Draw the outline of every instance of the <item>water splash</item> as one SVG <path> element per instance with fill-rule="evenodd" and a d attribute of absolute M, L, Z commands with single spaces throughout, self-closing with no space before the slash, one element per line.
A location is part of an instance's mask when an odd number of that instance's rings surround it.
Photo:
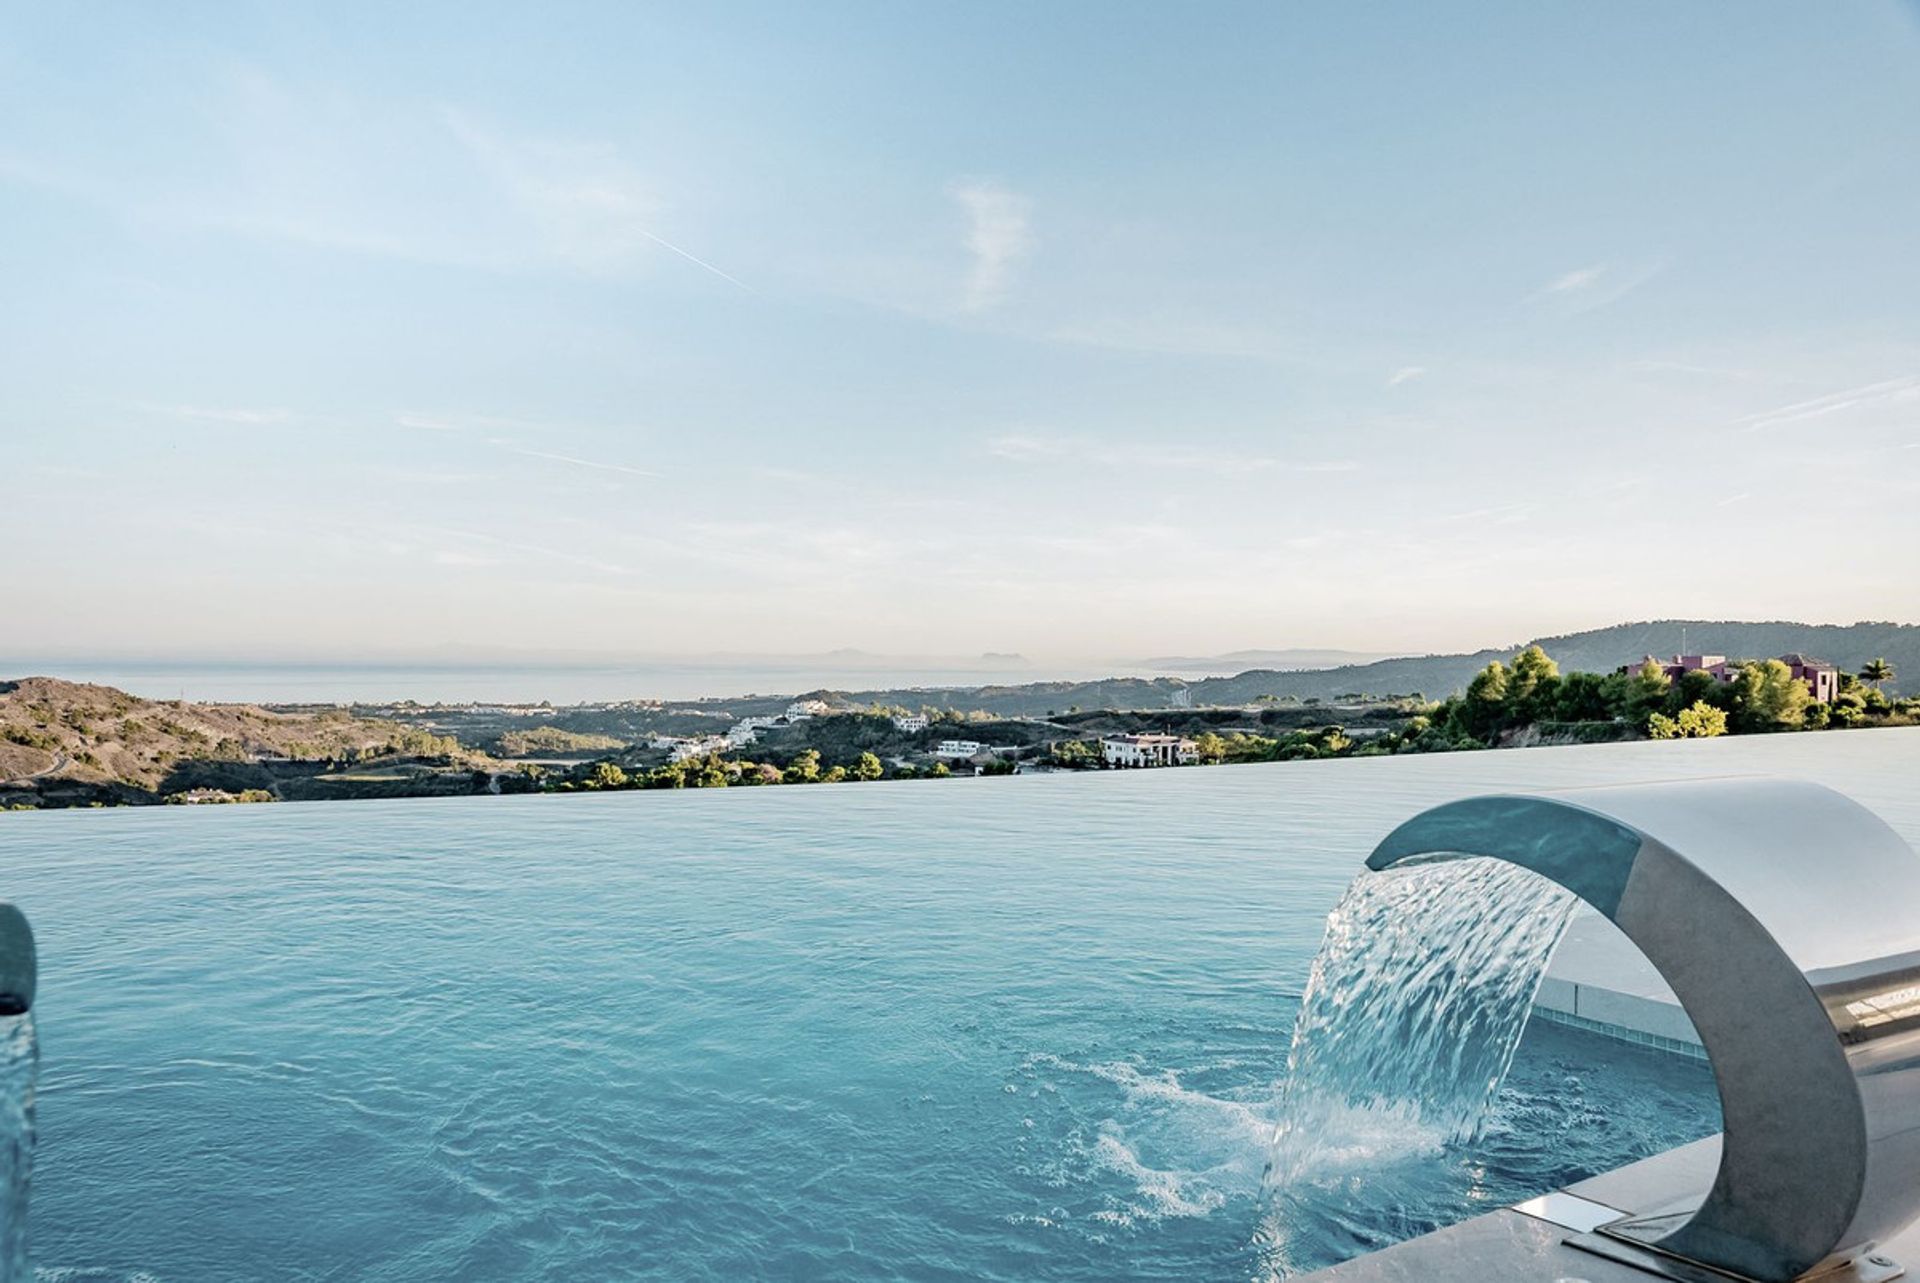
<path fill-rule="evenodd" d="M 1270 1188 L 1284 1190 L 1314 1175 L 1475 1140 L 1511 1062 L 1542 975 L 1577 902 L 1571 892 L 1502 860 L 1472 858 L 1413 865 L 1357 877 L 1331 915 L 1296 1021 L 1268 1175 Z"/>
<path fill-rule="evenodd" d="M 32 1016 L 28 1014 L 0 1017 L 0 1283 L 24 1283 L 32 1277 L 28 1263 L 27 1211 L 34 1141 L 34 1113 L 38 1055 L 37 1041 Z"/>

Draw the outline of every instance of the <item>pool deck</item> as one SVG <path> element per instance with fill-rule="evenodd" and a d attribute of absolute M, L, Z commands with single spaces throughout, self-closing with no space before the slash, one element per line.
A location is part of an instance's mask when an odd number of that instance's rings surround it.
<path fill-rule="evenodd" d="M 1718 1166 L 1720 1141 L 1717 1135 L 1569 1186 L 1564 1190 L 1514 1205 L 1302 1277 L 1298 1283 L 1595 1283 L 1649 1283 L 1658 1275 L 1572 1245 L 1567 1241 L 1621 1215 L 1646 1215 L 1691 1210 L 1700 1204 Z M 1893 1277 L 1899 1266 L 1920 1264 L 1920 1224 L 1873 1248 L 1873 1260 L 1853 1262 L 1820 1276 L 1821 1283 L 1868 1283 Z M 1698 1283 L 1730 1283 L 1730 1276 L 1696 1268 L 1677 1267 L 1676 1274 Z"/>
<path fill-rule="evenodd" d="M 1534 1003 L 1535 1017 L 1632 1043 L 1698 1059 L 1707 1058 L 1696 1031 L 1670 988 L 1630 941 L 1607 920 L 1585 909 L 1575 917 L 1552 960 Z"/>

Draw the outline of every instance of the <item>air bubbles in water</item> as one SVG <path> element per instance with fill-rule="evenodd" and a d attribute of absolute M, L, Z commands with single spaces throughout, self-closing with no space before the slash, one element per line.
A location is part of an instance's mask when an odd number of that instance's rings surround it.
<path fill-rule="evenodd" d="M 14 1016 L 0 1016 L 0 1283 L 24 1283 L 32 1277 L 28 1263 L 27 1211 L 34 1139 L 34 1105 L 38 1052 L 31 1013 Z"/>

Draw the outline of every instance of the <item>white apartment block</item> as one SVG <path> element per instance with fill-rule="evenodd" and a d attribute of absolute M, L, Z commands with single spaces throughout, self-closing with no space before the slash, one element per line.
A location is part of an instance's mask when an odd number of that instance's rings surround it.
<path fill-rule="evenodd" d="M 924 731 L 930 725 L 930 720 L 925 714 L 903 714 L 892 717 L 892 723 L 896 729 L 905 732 L 915 732 Z"/>

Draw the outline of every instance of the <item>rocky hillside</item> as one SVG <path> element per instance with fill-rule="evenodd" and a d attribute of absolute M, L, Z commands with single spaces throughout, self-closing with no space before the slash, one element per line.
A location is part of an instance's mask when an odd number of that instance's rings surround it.
<path fill-rule="evenodd" d="M 407 756 L 448 756 L 460 753 L 458 743 L 403 725 L 336 712 L 287 716 L 248 706 L 149 701 L 109 687 L 34 677 L 0 682 L 0 805 L 75 805 L 93 801 L 152 802 L 197 790 L 275 789 L 270 767 L 284 767 L 310 774 L 316 765 Z"/>

